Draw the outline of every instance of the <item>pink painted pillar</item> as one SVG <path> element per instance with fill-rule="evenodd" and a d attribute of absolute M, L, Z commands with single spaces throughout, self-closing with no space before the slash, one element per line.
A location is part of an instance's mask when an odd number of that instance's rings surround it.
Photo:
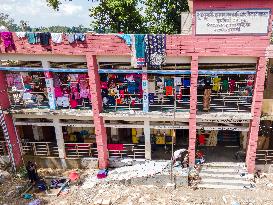
<path fill-rule="evenodd" d="M 106 129 L 104 125 L 103 117 L 99 116 L 102 110 L 102 99 L 101 92 L 100 77 L 98 71 L 98 67 L 96 57 L 95 55 L 88 55 L 86 56 L 87 60 L 87 65 L 88 69 L 89 81 L 91 96 L 93 115 L 95 129 L 97 148 L 98 153 L 99 167 L 101 169 L 107 168 L 109 164 L 109 160 L 107 146 L 107 136 Z"/>
<path fill-rule="evenodd" d="M 22 155 L 20 147 L 19 140 L 17 133 L 11 114 L 3 114 L 3 121 L 1 121 L 1 124 L 4 130 L 3 131 L 9 154 L 9 157 L 13 167 L 16 172 L 16 168 L 20 167 L 22 164 Z M 4 111 L 10 108 L 9 96 L 8 96 L 6 80 L 5 76 L 4 71 L 0 71 L 0 106 L 3 111 Z"/>
<path fill-rule="evenodd" d="M 189 164 L 190 166 L 194 166 L 195 164 L 195 156 L 196 136 L 196 123 L 197 103 L 197 89 L 198 69 L 198 57 L 196 56 L 192 56 L 191 67 L 191 78 L 190 97 L 190 107 L 189 126 L 189 145 L 188 149 L 189 155 Z"/>
<path fill-rule="evenodd" d="M 247 152 L 246 158 L 246 162 L 247 168 L 249 173 L 254 173 L 255 169 L 256 150 L 257 148 L 258 135 L 260 120 L 261 113 L 262 109 L 262 105 L 264 88 L 265 76 L 266 70 L 266 66 L 267 62 L 265 57 L 259 57 L 258 61 L 257 62 L 257 71 L 255 81 L 253 99 L 251 111 L 252 115 L 252 119 L 250 122 L 250 127 L 248 135 Z"/>

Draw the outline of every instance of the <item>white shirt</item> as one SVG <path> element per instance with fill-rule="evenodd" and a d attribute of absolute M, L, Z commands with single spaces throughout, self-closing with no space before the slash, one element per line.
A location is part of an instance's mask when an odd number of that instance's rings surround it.
<path fill-rule="evenodd" d="M 57 43 L 62 43 L 62 37 L 63 33 L 51 33 L 51 36 L 52 42 Z"/>
<path fill-rule="evenodd" d="M 174 159 L 176 159 L 182 156 L 181 155 L 181 154 L 186 151 L 188 150 L 185 149 L 180 149 L 175 151 L 173 157 L 174 155 Z"/>

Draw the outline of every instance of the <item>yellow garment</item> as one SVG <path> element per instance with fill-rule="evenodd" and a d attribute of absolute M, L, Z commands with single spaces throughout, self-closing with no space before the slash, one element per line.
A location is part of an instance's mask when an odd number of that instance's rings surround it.
<path fill-rule="evenodd" d="M 216 130 L 212 130 L 210 133 L 209 137 L 206 144 L 208 146 L 216 146 L 217 144 L 217 139 L 218 131 Z"/>
<path fill-rule="evenodd" d="M 70 133 L 69 138 L 71 142 L 76 142 L 77 140 L 76 135 L 72 134 L 71 135 Z"/>
<path fill-rule="evenodd" d="M 117 94 L 117 90 L 114 88 L 110 88 L 109 91 L 109 95 L 114 96 Z"/>
<path fill-rule="evenodd" d="M 213 81 L 213 86 L 212 90 L 218 92 L 220 90 L 220 86 L 221 78 L 214 78 Z"/>

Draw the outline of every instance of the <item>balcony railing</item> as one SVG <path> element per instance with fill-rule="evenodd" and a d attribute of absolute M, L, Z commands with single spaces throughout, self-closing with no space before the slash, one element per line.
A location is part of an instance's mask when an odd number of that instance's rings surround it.
<path fill-rule="evenodd" d="M 22 146 L 23 154 L 26 155 L 36 156 L 53 157 L 58 157 L 59 155 L 58 148 L 57 144 L 56 144 L 52 142 L 22 142 Z"/>
<path fill-rule="evenodd" d="M 145 157 L 145 145 L 129 144 L 123 144 L 123 150 L 108 150 L 110 159 L 111 158 L 127 158 L 140 159 L 144 159 Z"/>
<path fill-rule="evenodd" d="M 93 147 L 93 143 L 65 143 L 65 148 L 66 158 L 82 158 L 87 157 L 98 158 L 97 148 Z"/>
<path fill-rule="evenodd" d="M 56 143 L 50 142 L 22 142 L 23 155 L 26 155 L 46 157 L 59 157 L 58 147 Z M 98 158 L 98 153 L 96 148 L 93 143 L 65 143 L 65 152 L 66 158 L 86 158 L 84 157 Z M 119 159 L 122 158 L 145 159 L 145 145 L 129 144 L 123 144 L 123 150 L 108 150 L 109 156 L 111 158 L 115 158 Z M 0 142 L 0 153 L 7 153 L 5 150 L 4 142 Z"/>
<path fill-rule="evenodd" d="M 0 141 L 0 155 L 8 155 L 8 151 L 6 146 L 6 142 L 4 141 Z"/>
<path fill-rule="evenodd" d="M 273 150 L 257 150 L 256 153 L 256 163 L 259 164 L 273 164 Z"/>

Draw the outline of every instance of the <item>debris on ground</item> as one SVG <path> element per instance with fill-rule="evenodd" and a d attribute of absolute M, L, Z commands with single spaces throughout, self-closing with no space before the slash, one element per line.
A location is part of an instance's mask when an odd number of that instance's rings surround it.
<path fill-rule="evenodd" d="M 22 204 L 39 205 L 45 204 L 52 205 L 70 205 L 75 204 L 79 205 L 92 204 L 133 205 L 143 204 L 151 205 L 155 204 L 170 205 L 182 204 L 189 205 L 209 205 L 213 204 L 240 205 L 269 205 L 273 204 L 273 188 L 268 184 L 273 183 L 273 174 L 267 174 L 262 177 L 257 178 L 256 188 L 243 190 L 207 189 L 200 189 L 194 190 L 190 189 L 186 186 L 182 187 L 176 187 L 171 183 L 167 183 L 161 187 L 153 185 L 144 185 L 120 183 L 118 180 L 131 179 L 130 177 L 144 176 L 148 178 L 153 174 L 163 173 L 170 168 L 170 162 L 164 163 L 159 162 L 158 164 L 149 163 L 145 165 L 130 166 L 115 169 L 108 171 L 108 176 L 104 179 L 97 179 L 98 170 L 90 169 L 83 171 L 72 170 L 62 171 L 63 174 L 51 172 L 53 170 L 43 170 L 44 173 L 51 173 L 52 179 L 46 178 L 49 176 L 43 175 L 48 186 L 52 186 L 52 190 L 60 193 L 51 195 L 49 191 L 45 192 L 35 193 L 27 192 L 25 197 L 32 196 L 30 199 L 24 199 L 20 194 L 16 196 L 17 191 L 23 188 L 27 181 L 11 176 L 10 180 L 6 181 L 4 185 L 0 185 L 1 196 L 0 197 L 0 204 L 14 204 L 18 205 Z M 58 175 L 68 180 L 71 173 L 76 173 L 77 183 L 67 186 L 58 178 L 53 177 Z M 198 167 L 195 167 L 194 171 L 188 173 L 193 176 L 196 177 L 193 173 L 198 174 Z M 155 167 L 155 170 L 151 172 L 147 167 Z M 184 170 L 180 168 L 180 172 Z M 131 173 L 135 171 L 137 173 Z"/>

